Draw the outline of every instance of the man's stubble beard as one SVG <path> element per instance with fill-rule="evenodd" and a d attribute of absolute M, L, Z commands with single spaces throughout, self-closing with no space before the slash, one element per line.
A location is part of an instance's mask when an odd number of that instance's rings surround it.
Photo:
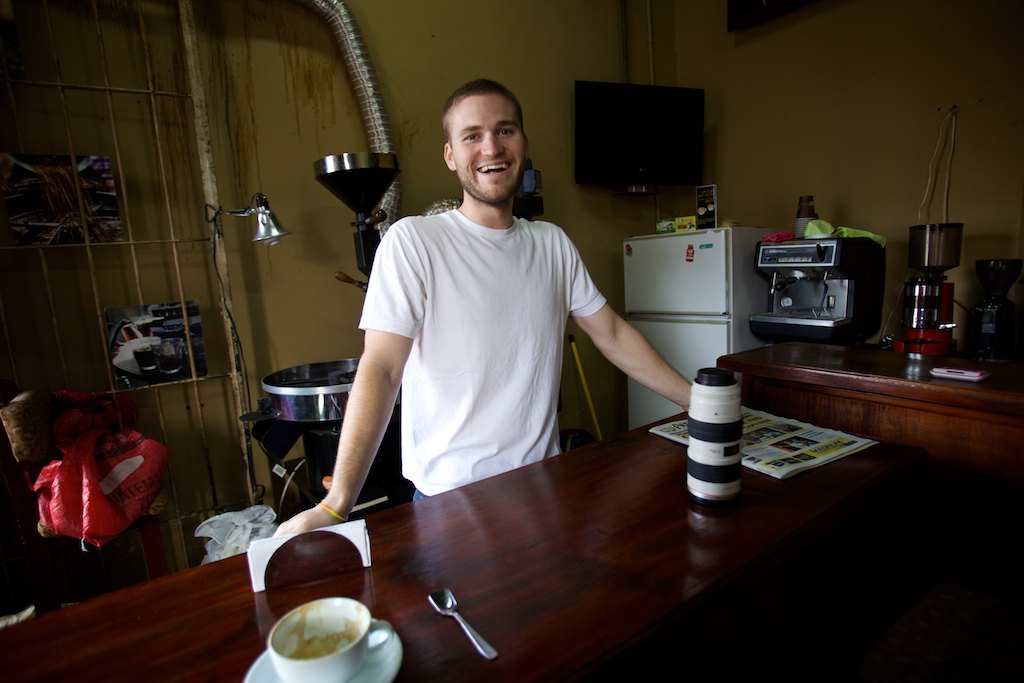
<path fill-rule="evenodd" d="M 514 200 L 515 195 L 521 185 L 526 168 L 521 168 L 518 173 L 514 184 L 508 189 L 495 189 L 489 194 L 476 180 L 474 170 L 458 172 L 460 183 L 465 193 L 476 201 L 489 206 L 501 207 Z M 468 181 L 464 174 L 469 173 Z M 495 193 L 500 191 L 500 195 Z"/>

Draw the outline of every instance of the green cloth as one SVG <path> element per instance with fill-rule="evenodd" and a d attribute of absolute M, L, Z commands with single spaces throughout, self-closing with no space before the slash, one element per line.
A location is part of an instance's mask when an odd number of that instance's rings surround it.
<path fill-rule="evenodd" d="M 827 221 L 820 219 L 809 221 L 805 229 L 804 238 L 810 238 L 831 236 L 838 237 L 866 237 L 875 241 L 884 248 L 886 245 L 886 237 L 867 231 L 842 226 L 835 228 Z"/>

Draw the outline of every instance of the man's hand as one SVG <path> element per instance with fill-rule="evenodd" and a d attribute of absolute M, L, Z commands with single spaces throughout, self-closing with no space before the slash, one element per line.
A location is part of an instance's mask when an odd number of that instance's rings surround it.
<path fill-rule="evenodd" d="M 315 506 L 312 508 L 304 511 L 294 516 L 280 525 L 274 535 L 279 536 L 289 534 L 301 533 L 332 525 L 337 524 L 338 520 L 327 511 L 319 506 Z"/>

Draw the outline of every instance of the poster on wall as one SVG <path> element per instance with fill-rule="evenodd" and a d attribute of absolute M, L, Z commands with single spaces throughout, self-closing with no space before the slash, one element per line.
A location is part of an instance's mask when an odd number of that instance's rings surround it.
<path fill-rule="evenodd" d="M 15 246 L 77 244 L 85 243 L 87 233 L 89 242 L 115 242 L 124 240 L 113 166 L 110 156 L 77 156 L 57 155 L 0 153 L 0 185 Z M 79 206 L 79 188 L 84 205 Z"/>
<path fill-rule="evenodd" d="M 191 378 L 191 357 L 195 359 L 196 377 L 206 376 L 207 366 L 198 301 L 188 299 L 183 307 L 181 302 L 176 302 L 109 308 L 104 311 L 107 328 L 107 343 L 118 387 L 129 388 L 171 382 Z"/>

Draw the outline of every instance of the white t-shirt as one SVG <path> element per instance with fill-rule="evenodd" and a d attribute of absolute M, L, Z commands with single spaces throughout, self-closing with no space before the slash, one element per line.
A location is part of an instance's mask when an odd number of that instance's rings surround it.
<path fill-rule="evenodd" d="M 550 223 L 516 219 L 511 229 L 497 230 L 477 225 L 455 210 L 438 215 L 408 217 L 390 226 L 377 250 L 359 327 L 401 334 L 414 340 L 402 381 L 402 445 L 403 475 L 429 496 L 558 454 L 557 402 L 567 318 L 571 315 L 585 317 L 597 312 L 607 302 L 593 283 L 574 245 L 560 228 Z"/>

